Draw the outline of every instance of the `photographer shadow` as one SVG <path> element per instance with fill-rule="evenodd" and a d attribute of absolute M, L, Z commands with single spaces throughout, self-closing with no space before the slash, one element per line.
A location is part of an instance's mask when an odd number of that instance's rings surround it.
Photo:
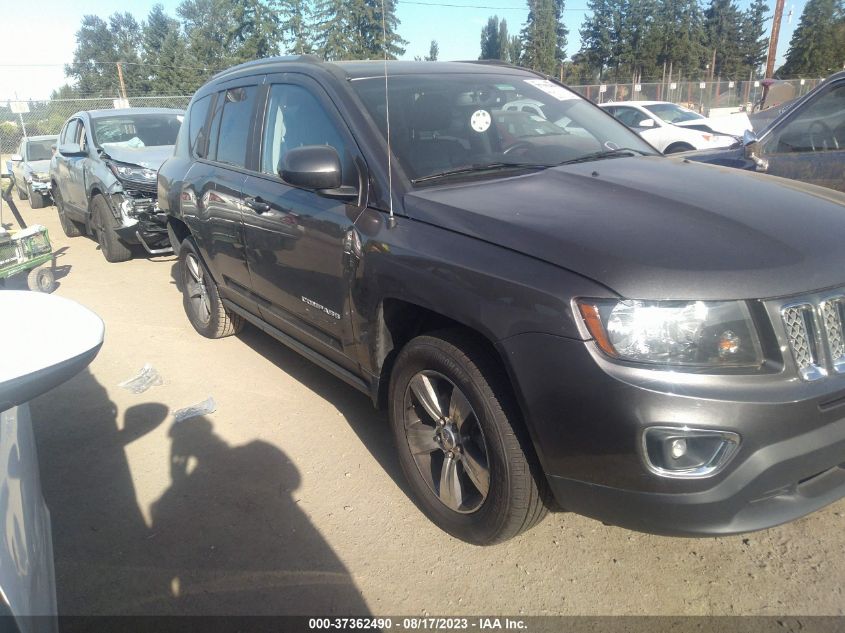
<path fill-rule="evenodd" d="M 86 370 L 67 383 L 33 401 L 32 406 L 43 492 L 51 514 L 58 603 L 60 615 L 366 615 L 368 609 L 346 568 L 300 508 L 295 493 L 300 483 L 299 471 L 280 449 L 259 440 L 232 447 L 216 434 L 209 419 L 199 416 L 172 425 L 169 430 L 169 486 L 144 514 L 135 489 L 150 477 L 133 478 L 126 452 L 127 446 L 157 429 L 168 417 L 168 408 L 160 403 L 146 403 L 127 408 L 120 426 L 116 407 L 101 384 Z M 168 468 L 147 459 L 140 465 L 145 471 Z M 73 629 L 73 621 L 67 621 L 63 630 Z"/>

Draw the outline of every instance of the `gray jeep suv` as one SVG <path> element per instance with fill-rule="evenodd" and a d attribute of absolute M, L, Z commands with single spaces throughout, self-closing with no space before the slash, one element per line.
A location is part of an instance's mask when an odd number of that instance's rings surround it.
<path fill-rule="evenodd" d="M 661 155 L 613 117 L 557 82 L 526 70 L 496 64 L 389 62 L 358 62 L 326 63 L 307 56 L 250 63 L 220 73 L 194 95 L 173 156 L 158 171 L 159 199 L 180 264 L 185 310 L 196 331 L 209 338 L 232 335 L 251 322 L 387 408 L 400 462 L 418 505 L 434 522 L 457 537 L 480 545 L 501 541 L 535 525 L 551 505 L 638 530 L 675 535 L 716 535 L 760 529 L 801 516 L 845 496 L 845 196 L 830 190 Z M 544 116 L 505 110 L 515 99 L 541 102 Z"/>

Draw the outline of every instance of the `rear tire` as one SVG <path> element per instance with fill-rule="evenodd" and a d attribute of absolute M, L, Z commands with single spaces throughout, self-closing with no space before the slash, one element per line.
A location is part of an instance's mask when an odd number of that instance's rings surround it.
<path fill-rule="evenodd" d="M 240 315 L 228 311 L 223 304 L 215 282 L 204 263 L 192 239 L 187 239 L 181 243 L 179 254 L 179 266 L 184 308 L 189 320 L 196 331 L 207 338 L 216 339 L 239 333 L 243 329 L 244 321 Z"/>
<path fill-rule="evenodd" d="M 457 538 L 478 545 L 489 545 L 507 540 L 539 523 L 547 512 L 547 486 L 500 364 L 477 340 L 456 329 L 416 337 L 404 347 L 398 356 L 391 375 L 389 401 L 390 421 L 402 468 L 421 510 L 439 527 Z"/>
<path fill-rule="evenodd" d="M 32 291 L 47 293 L 51 293 L 55 288 L 55 278 L 51 267 L 47 266 L 40 266 L 29 271 L 27 278 L 27 282 L 28 288 Z"/>
<path fill-rule="evenodd" d="M 56 207 L 61 227 L 64 233 L 68 237 L 77 237 L 81 235 L 81 230 L 78 224 L 68 218 L 64 207 L 60 192 L 57 186 L 54 183 L 53 192 L 54 203 Z"/>
<path fill-rule="evenodd" d="M 106 260 L 112 264 L 129 260 L 132 256 L 132 252 L 129 246 L 118 237 L 114 229 L 115 219 L 103 195 L 96 195 L 91 202 L 92 219 L 95 229 L 95 235 Z"/>

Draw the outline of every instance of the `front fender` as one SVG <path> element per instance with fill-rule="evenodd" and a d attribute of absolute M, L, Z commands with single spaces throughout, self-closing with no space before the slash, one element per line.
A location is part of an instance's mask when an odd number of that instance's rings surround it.
<path fill-rule="evenodd" d="M 389 228 L 383 213 L 368 209 L 355 221 L 361 243 L 356 249 L 358 260 L 352 283 L 351 301 L 356 339 L 368 342 L 367 361 L 362 360 L 375 375 L 379 373 L 379 354 L 376 350 L 383 300 L 396 299 L 428 310 L 470 328 L 494 343 L 525 332 L 539 332 L 577 339 L 582 338 L 572 311 L 571 299 L 576 296 L 615 297 L 608 289 L 580 275 L 493 244 L 407 218 L 398 218 L 394 228 Z"/>

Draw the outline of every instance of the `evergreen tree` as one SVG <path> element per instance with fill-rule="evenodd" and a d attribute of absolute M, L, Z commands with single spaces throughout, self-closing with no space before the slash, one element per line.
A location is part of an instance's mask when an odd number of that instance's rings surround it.
<path fill-rule="evenodd" d="M 522 56 L 522 41 L 520 35 L 512 35 L 509 39 L 507 50 L 507 60 L 513 64 L 520 64 Z"/>
<path fill-rule="evenodd" d="M 767 57 L 768 39 L 766 31 L 766 24 L 767 14 L 770 9 L 765 0 L 752 0 L 751 4 L 744 13 L 741 28 L 742 63 L 750 71 L 757 73 Z"/>
<path fill-rule="evenodd" d="M 343 0 L 317 0 L 315 13 L 316 31 L 321 34 L 317 44 L 317 49 L 323 58 L 329 60 L 338 60 L 347 58 L 348 52 L 352 48 L 351 21 L 345 9 L 347 3 Z"/>
<path fill-rule="evenodd" d="M 713 77 L 730 78 L 738 78 L 744 66 L 744 52 L 741 45 L 741 35 L 742 15 L 734 0 L 711 0 L 710 4 L 705 12 L 705 24 L 707 55 L 712 56 L 715 50 L 715 67 L 710 70 Z M 713 58 L 709 57 L 708 64 Z"/>
<path fill-rule="evenodd" d="M 311 53 L 313 49 L 313 8 L 310 0 L 277 0 L 276 7 L 283 17 L 280 23 L 281 32 L 288 52 L 299 55 Z"/>
<path fill-rule="evenodd" d="M 233 14 L 234 28 L 232 34 L 232 43 L 235 55 L 239 61 L 247 61 L 279 55 L 279 45 L 282 40 L 282 33 L 278 12 L 275 7 L 269 6 L 265 0 L 233 0 Z"/>
<path fill-rule="evenodd" d="M 481 53 L 479 57 L 482 60 L 491 59 L 495 60 L 502 59 L 502 53 L 500 35 L 500 25 L 498 17 L 495 15 L 488 18 L 487 24 L 481 29 L 481 39 L 480 43 L 481 49 Z"/>
<path fill-rule="evenodd" d="M 528 0 L 529 13 L 521 34 L 522 43 L 521 60 L 523 65 L 550 75 L 555 74 L 558 67 L 565 57 L 565 50 L 568 32 L 561 19 L 564 7 L 564 0 Z"/>
<path fill-rule="evenodd" d="M 582 46 L 580 54 L 581 64 L 592 70 L 594 74 L 598 76 L 599 81 L 603 80 L 605 71 L 612 58 L 614 34 L 611 7 L 612 0 L 589 0 L 587 5 L 590 12 L 585 18 L 580 31 Z"/>
<path fill-rule="evenodd" d="M 188 49 L 199 67 L 221 70 L 233 64 L 243 61 L 237 54 L 236 38 L 238 27 L 234 20 L 235 10 L 233 0 L 183 0 L 177 8 L 177 14 L 182 20 L 182 25 L 188 41 Z"/>
<path fill-rule="evenodd" d="M 823 77 L 841 68 L 845 62 L 845 42 L 843 38 L 845 31 L 843 12 L 843 4 L 841 0 L 808 0 L 797 26 L 792 36 L 784 65 L 779 69 L 777 74 L 782 77 L 818 76 Z"/>
<path fill-rule="evenodd" d="M 509 48 L 510 38 L 506 21 L 504 18 L 499 21 L 498 38 L 498 43 L 499 59 L 503 61 L 510 61 L 508 57 L 509 55 Z"/>

